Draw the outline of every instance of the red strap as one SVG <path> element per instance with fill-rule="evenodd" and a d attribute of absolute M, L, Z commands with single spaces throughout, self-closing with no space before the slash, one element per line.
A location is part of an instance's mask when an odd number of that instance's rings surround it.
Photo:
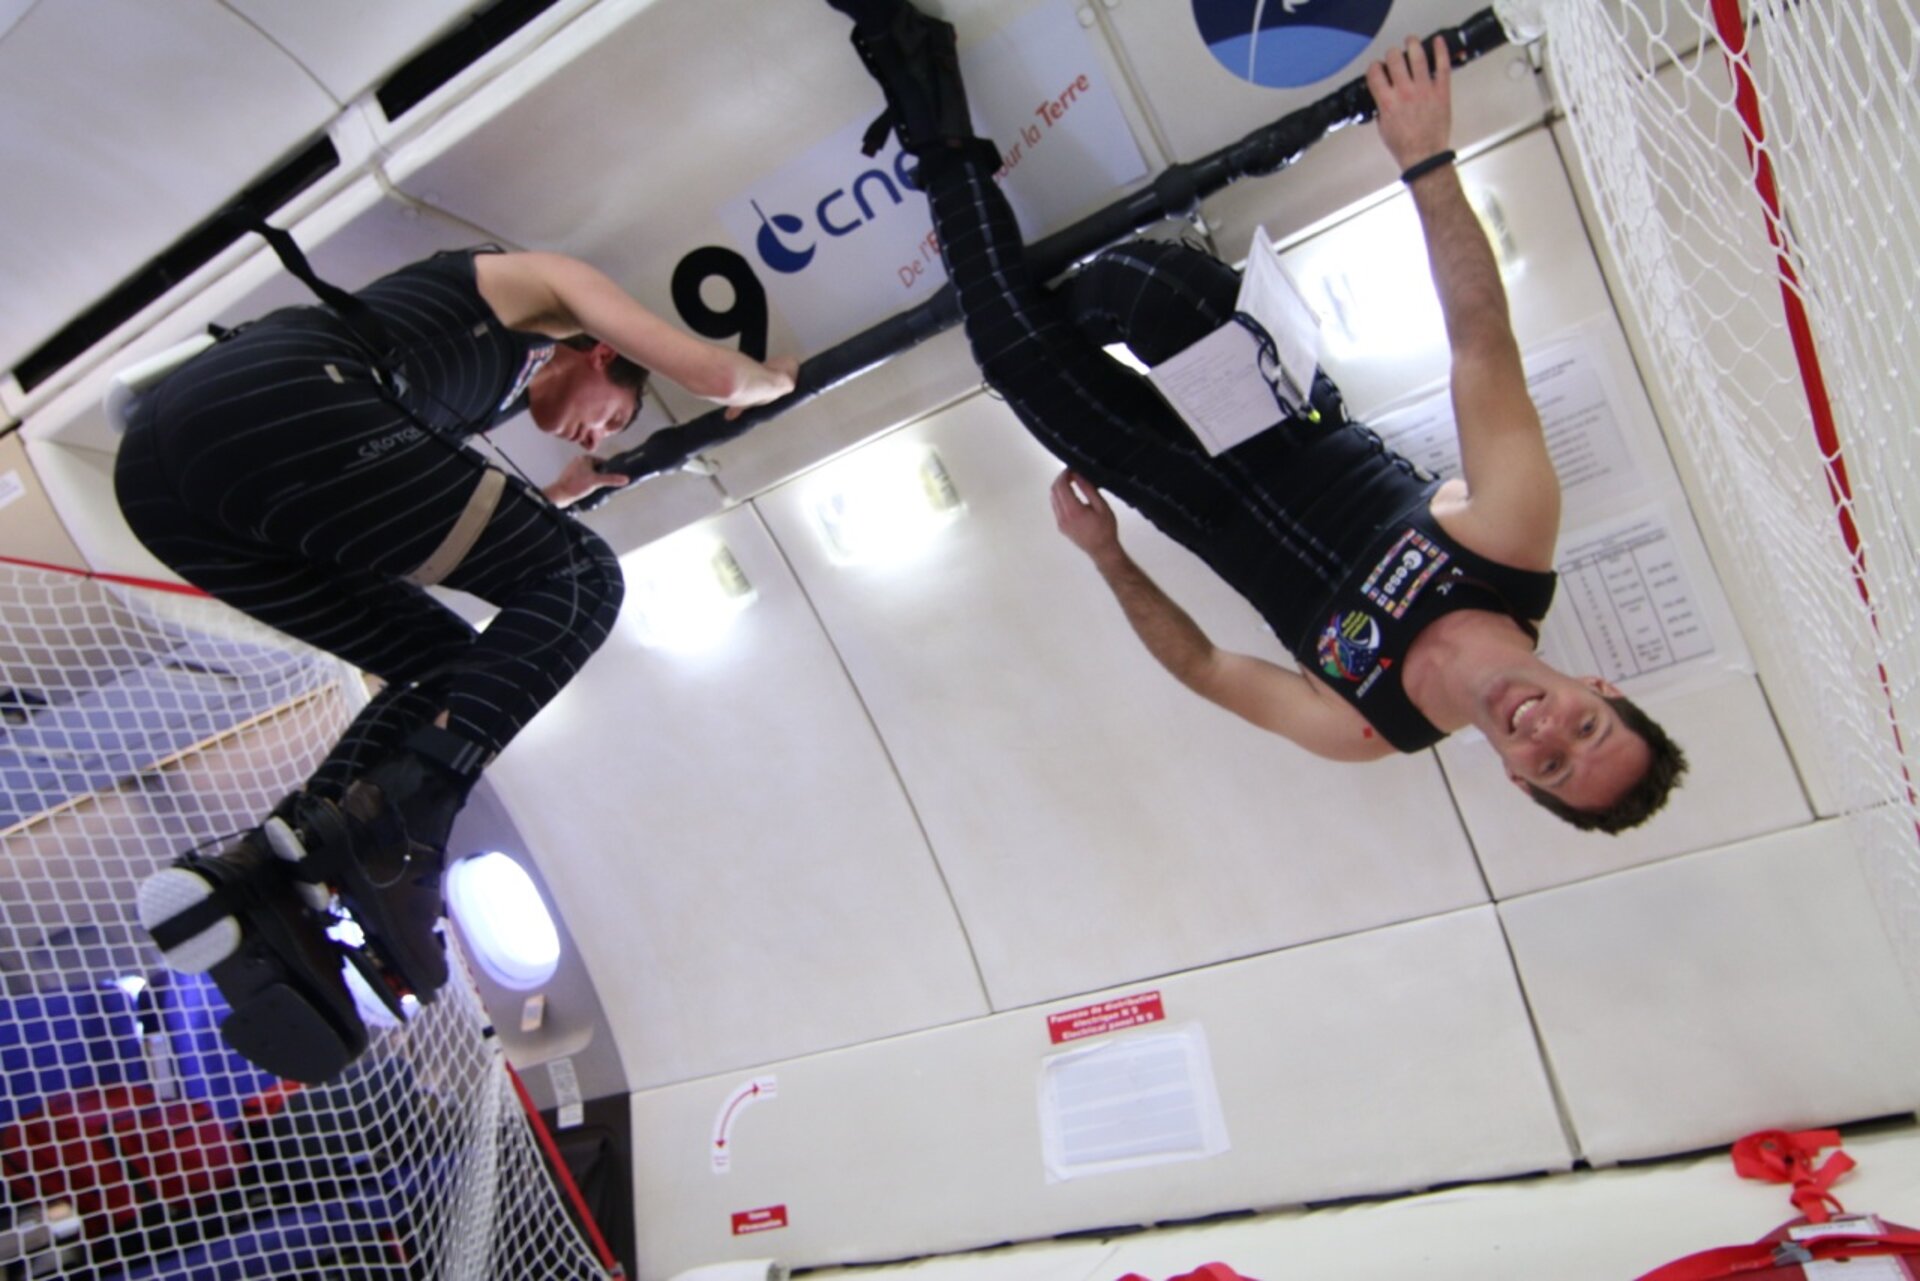
<path fill-rule="evenodd" d="M 101 572 L 4 555 L 0 555 L 0 563 L 64 574 L 89 579 L 205 598 L 209 594 L 199 588 L 184 583 L 173 583 L 141 577 Z"/>
<path fill-rule="evenodd" d="M 1839 1177 L 1854 1168 L 1856 1163 L 1846 1153 L 1837 1151 L 1816 1168 L 1814 1160 L 1821 1148 L 1837 1148 L 1841 1141 L 1837 1130 L 1819 1130 L 1798 1132 L 1766 1131 L 1752 1134 L 1736 1142 L 1732 1150 L 1733 1165 L 1740 1176 L 1761 1181 L 1792 1184 L 1791 1202 L 1813 1223 L 1825 1223 L 1830 1212 L 1844 1209 L 1828 1191 Z"/>
<path fill-rule="evenodd" d="M 1879 1256 L 1920 1256 L 1920 1232 L 1903 1230 L 1874 1234 L 1841 1234 L 1793 1242 L 1768 1241 L 1708 1250 L 1676 1260 L 1642 1276 L 1638 1281 L 1703 1281 L 1772 1271 L 1811 1262 Z"/>
<path fill-rule="evenodd" d="M 1212 1262 L 1202 1265 L 1193 1271 L 1176 1277 L 1169 1278 L 1168 1281 L 1255 1281 L 1254 1278 L 1245 1277 L 1228 1265 L 1218 1262 Z M 1149 1279 L 1137 1273 L 1127 1273 L 1116 1281 L 1149 1281 Z"/>

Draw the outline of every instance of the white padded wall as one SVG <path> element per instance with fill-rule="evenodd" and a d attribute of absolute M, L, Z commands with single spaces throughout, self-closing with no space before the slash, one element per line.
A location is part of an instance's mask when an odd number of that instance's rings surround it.
<path fill-rule="evenodd" d="M 895 439 L 936 448 L 968 509 L 909 562 L 883 566 L 835 564 L 811 517 L 813 506 L 842 483 L 842 467 L 830 464 L 756 501 L 822 618 L 891 751 L 962 911 L 997 1009 L 1484 902 L 1485 893 L 1431 757 L 1402 758 L 1360 767 L 1324 762 L 1190 695 L 1145 653 L 1090 564 L 1053 529 L 1046 489 L 1059 468 L 995 399 L 980 395 L 905 430 Z M 1286 661 L 1255 613 L 1197 561 L 1130 513 L 1125 538 L 1147 567 L 1227 647 Z"/>
<path fill-rule="evenodd" d="M 886 1036 L 983 1014 L 985 999 L 952 905 L 894 772 L 803 593 L 750 509 L 740 507 L 700 527 L 727 543 L 758 596 L 715 647 L 693 655 L 648 649 L 640 643 L 631 598 L 619 627 L 569 687 L 520 735 L 490 770 L 490 778 L 528 843 L 610 1010 L 631 1083 L 654 1085 Z"/>
<path fill-rule="evenodd" d="M 1232 1150 L 1207 1159 L 1050 1183 L 1044 1178 L 1036 1097 L 1041 1064 L 1052 1054 L 1045 1007 L 636 1095 L 632 1106 L 642 1276 L 661 1279 L 698 1263 L 775 1254 L 790 1266 L 888 1258 L 1098 1228 L 1566 1167 L 1570 1157 L 1492 909 L 1482 908 L 1163 979 L 1156 984 L 1171 1026 L 1195 1022 L 1205 1030 Z M 715 1123 L 735 1089 L 772 1074 L 778 1095 L 741 1110 L 724 1175 L 708 1159 Z M 784 1205 L 790 1226 L 763 1235 L 732 1236 L 733 1213 Z"/>
<path fill-rule="evenodd" d="M 1838 824 L 1829 822 L 1503 902 L 1499 908 L 1540 1034 L 1583 1154 L 1600 1163 L 1724 1144 L 1754 1129 L 1807 1127 L 1913 1111 L 1920 1097 L 1920 1025 L 1863 878 Z"/>

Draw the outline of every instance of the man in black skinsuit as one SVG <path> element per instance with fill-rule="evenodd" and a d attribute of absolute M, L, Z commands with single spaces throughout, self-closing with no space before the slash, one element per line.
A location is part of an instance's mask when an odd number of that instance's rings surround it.
<path fill-rule="evenodd" d="M 1102 255 L 1053 297 L 1027 273 L 1018 228 L 994 181 L 999 152 L 972 134 L 950 28 L 900 0 L 828 0 L 855 21 L 853 44 L 884 93 L 903 147 L 913 155 L 982 374 L 1044 446 L 1069 465 L 1051 494 L 1059 529 L 1091 558 L 1149 651 L 1192 691 L 1329 759 L 1364 761 L 1423 748 L 1468 725 L 1483 731 L 1516 786 L 1580 829 L 1621 832 L 1659 810 L 1686 763 L 1666 734 L 1604 679 L 1562 675 L 1536 656 L 1537 626 L 1551 600 L 1561 492 L 1526 384 L 1496 263 L 1451 162 L 1449 52 L 1413 40 L 1368 70 L 1382 140 L 1400 166 L 1419 213 L 1448 333 L 1463 477 L 1436 484 L 1346 418 L 1336 387 L 1318 375 L 1307 404 L 1241 444 L 1212 456 L 1152 387 L 1100 351 L 1117 340 L 1153 364 L 1233 320 L 1238 277 L 1218 261 L 1178 245 L 1131 244 Z M 1117 494 L 1207 563 L 1261 612 L 1304 671 L 1218 649 L 1124 552 L 1101 488 Z"/>

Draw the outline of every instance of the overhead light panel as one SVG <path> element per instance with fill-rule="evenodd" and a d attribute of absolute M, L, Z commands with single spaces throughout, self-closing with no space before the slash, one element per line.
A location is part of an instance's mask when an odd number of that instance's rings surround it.
<path fill-rule="evenodd" d="M 822 470 L 816 479 L 811 511 L 835 561 L 845 564 L 894 564 L 911 557 L 965 508 L 941 457 L 929 446 L 905 441 L 887 440 L 871 444 Z"/>
<path fill-rule="evenodd" d="M 626 585 L 626 610 L 636 622 L 642 644 L 652 648 L 685 653 L 711 648 L 726 634 L 736 617 L 752 603 L 757 594 L 727 544 L 704 531 L 687 529 L 620 558 Z"/>

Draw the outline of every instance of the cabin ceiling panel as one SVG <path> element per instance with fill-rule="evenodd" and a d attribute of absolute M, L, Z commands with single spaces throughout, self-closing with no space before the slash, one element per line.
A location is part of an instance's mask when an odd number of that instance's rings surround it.
<path fill-rule="evenodd" d="M 222 0 L 300 64 L 338 102 L 344 104 L 367 89 L 464 14 L 485 7 L 489 0 L 413 0 L 399 5 L 380 0 L 328 0 L 322 5 L 306 0 Z"/>
<path fill-rule="evenodd" d="M 1800 1129 L 1910 1112 L 1920 1100 L 1912 1065 L 1920 1054 L 1920 1022 L 1860 867 L 1839 823 L 1825 823 L 1505 902 L 1499 906 L 1519 972 L 1582 1154 L 1597 1164 L 1706 1148 L 1759 1129 Z"/>
<path fill-rule="evenodd" d="M 31 407 L 26 430 L 30 435 L 112 453 L 118 449 L 118 437 L 108 425 L 101 401 L 111 373 L 203 332 L 209 324 L 231 327 L 257 319 L 282 306 L 316 304 L 314 293 L 283 269 L 262 238 L 247 235 L 206 271 L 207 280 L 194 277 L 179 291 L 101 343 L 95 365 L 63 386 L 56 380 L 38 391 L 46 399 Z M 370 176 L 346 187 L 321 207 L 289 228 L 319 277 L 355 290 L 388 272 L 440 250 L 473 244 L 480 238 L 473 229 L 413 208 L 390 195 Z M 84 369 L 83 361 L 75 361 L 64 374 Z"/>
<path fill-rule="evenodd" d="M 880 742 L 799 587 L 751 509 L 742 506 L 697 528 L 695 535 L 723 539 L 757 595 L 711 649 L 676 654 L 642 644 L 639 617 L 650 591 L 629 561 L 627 610 L 601 651 L 505 752 L 488 774 L 535 858 L 613 1020 L 629 1078 L 636 1088 L 718 1072 L 978 1016 L 987 1006 L 952 904 Z"/>
<path fill-rule="evenodd" d="M 0 167 L 8 192 L 9 233 L 0 244 L 0 288 L 8 302 L 0 318 L 0 367 L 16 361 L 326 124 L 337 106 L 303 69 L 234 12 L 210 0 L 182 0 L 158 5 L 136 0 L 97 0 L 87 5 L 43 4 L 28 12 L 0 43 Z"/>
<path fill-rule="evenodd" d="M 847 24 L 821 2 L 758 6 L 749 21 L 716 22 L 717 8 L 704 0 L 658 0 L 637 13 L 632 5 L 590 10 L 477 94 L 458 112 L 396 151 L 387 171 L 402 191 L 493 231 L 519 246 L 584 256 L 630 287 L 658 291 L 648 304 L 663 302 L 676 258 L 718 233 L 712 211 L 785 156 L 868 110 L 866 82 L 839 29 Z"/>
<path fill-rule="evenodd" d="M 1053 528 L 1046 488 L 1060 468 L 995 400 L 979 395 L 852 453 L 755 500 L 815 606 L 890 751 L 961 910 L 997 1010 L 1484 902 L 1486 892 L 1431 756 L 1353 766 L 1323 761 L 1194 697 L 1160 669 L 1140 645 L 1091 566 Z M 814 512 L 882 450 L 935 447 L 966 509 L 913 555 L 891 564 L 838 563 L 821 535 Z M 1124 510 L 1124 538 L 1138 559 L 1223 647 L 1290 662 L 1251 609 L 1190 555 Z"/>

